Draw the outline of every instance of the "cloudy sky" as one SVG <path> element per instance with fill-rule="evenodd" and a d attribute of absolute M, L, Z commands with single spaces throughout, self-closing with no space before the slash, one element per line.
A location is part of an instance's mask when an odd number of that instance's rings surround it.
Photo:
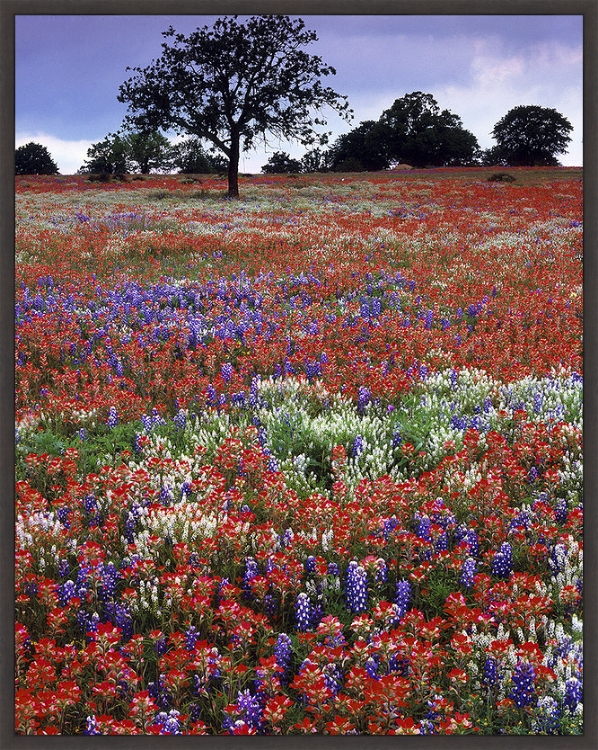
<path fill-rule="evenodd" d="M 483 149 L 495 144 L 490 134 L 496 122 L 515 106 L 532 104 L 557 109 L 574 127 L 568 153 L 558 158 L 565 165 L 582 165 L 582 17 L 578 15 L 442 15 L 343 16 L 303 15 L 307 27 L 316 31 L 320 40 L 306 48 L 337 69 L 337 75 L 324 80 L 338 92 L 347 95 L 355 117 L 350 126 L 333 113 L 328 117 L 329 129 L 337 136 L 367 119 L 375 119 L 398 98 L 415 91 L 433 94 L 440 107 L 460 116 L 464 127 L 474 134 Z M 16 17 L 16 146 L 32 141 L 46 145 L 63 175 L 76 172 L 85 160 L 88 147 L 119 128 L 128 109 L 117 101 L 119 85 L 129 76 L 126 67 L 145 67 L 161 54 L 162 33 L 171 25 L 184 34 L 214 21 L 214 16 L 48 15 L 21 15 Z M 305 150 L 295 144 L 273 141 L 266 150 L 244 155 L 240 166 L 242 172 L 259 172 L 273 151 L 283 150 L 299 158 Z"/>

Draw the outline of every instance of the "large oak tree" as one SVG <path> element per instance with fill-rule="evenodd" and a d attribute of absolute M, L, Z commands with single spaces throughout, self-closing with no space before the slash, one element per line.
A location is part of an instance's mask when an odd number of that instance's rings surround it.
<path fill-rule="evenodd" d="M 558 165 L 556 155 L 566 152 L 571 139 L 569 133 L 573 130 L 573 126 L 564 116 L 554 109 L 533 105 L 520 105 L 510 110 L 494 127 L 492 134 L 498 144 L 493 151 L 503 162 L 515 166 L 531 166 Z"/>
<path fill-rule="evenodd" d="M 178 33 L 171 27 L 162 35 L 170 41 L 162 44 L 163 54 L 148 67 L 131 69 L 137 74 L 121 85 L 118 100 L 129 105 L 128 123 L 142 130 L 164 129 L 191 135 L 210 142 L 228 158 L 228 195 L 238 197 L 238 171 L 240 154 L 251 149 L 259 139 L 266 141 L 267 135 L 298 141 L 304 145 L 325 141 L 325 136 L 315 134 L 314 127 L 327 124 L 320 114 L 323 106 L 329 106 L 346 118 L 351 116 L 345 97 L 322 85 L 321 77 L 335 74 L 335 69 L 325 64 L 320 57 L 308 54 L 301 48 L 317 39 L 316 33 L 306 29 L 303 20 L 281 15 L 262 15 L 241 22 L 237 16 L 222 16 L 210 27 L 198 28 L 188 36 Z"/>

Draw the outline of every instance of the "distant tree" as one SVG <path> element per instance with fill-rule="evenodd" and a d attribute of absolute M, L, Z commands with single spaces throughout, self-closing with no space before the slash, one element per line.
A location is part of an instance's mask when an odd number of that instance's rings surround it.
<path fill-rule="evenodd" d="M 173 165 L 181 174 L 209 174 L 222 171 L 226 172 L 226 164 L 221 163 L 223 160 L 207 152 L 199 138 L 191 137 L 177 144 L 173 148 Z"/>
<path fill-rule="evenodd" d="M 332 168 L 338 171 L 359 171 L 363 170 L 374 171 L 385 169 L 390 165 L 388 130 L 376 122 L 369 120 L 363 122 L 351 131 L 338 137 L 330 149 L 331 153 Z M 347 169 L 352 165 L 358 169 Z"/>
<path fill-rule="evenodd" d="M 59 173 L 58 167 L 52 158 L 48 150 L 45 146 L 32 142 L 30 142 L 15 149 L 15 174 L 20 175 L 31 175 L 35 174 L 52 175 Z"/>
<path fill-rule="evenodd" d="M 152 171 L 166 172 L 171 168 L 173 156 L 173 148 L 169 140 L 161 132 L 156 131 L 148 133 L 138 132 L 125 133 L 122 137 L 126 147 L 126 153 L 130 170 L 139 171 L 143 174 L 148 174 Z"/>
<path fill-rule="evenodd" d="M 314 148 L 305 153 L 301 160 L 302 171 L 306 173 L 322 172 L 328 170 L 331 166 L 331 154 L 330 150 L 322 150 L 318 148 Z"/>
<path fill-rule="evenodd" d="M 117 134 L 108 134 L 103 140 L 92 145 L 87 151 L 87 159 L 78 171 L 81 173 L 103 174 L 119 175 L 128 173 L 132 168 L 129 152 L 129 145 L 124 137 Z"/>
<path fill-rule="evenodd" d="M 503 151 L 499 146 L 493 146 L 493 147 L 486 149 L 481 153 L 480 158 L 481 164 L 485 166 L 508 166 L 508 161 L 507 157 Z"/>
<path fill-rule="evenodd" d="M 510 166 L 531 166 L 558 165 L 556 155 L 566 152 L 571 138 L 569 134 L 573 129 L 571 123 L 561 114 L 554 109 L 533 105 L 521 105 L 510 110 L 494 127 L 492 134 L 497 143 L 499 151 Z"/>
<path fill-rule="evenodd" d="M 377 125 L 382 128 L 388 145 L 389 159 L 396 163 L 403 162 L 415 167 L 461 165 L 475 163 L 479 153 L 478 141 L 473 134 L 463 128 L 460 118 L 448 110 L 441 110 L 432 95 L 416 91 L 396 100 L 388 110 L 384 111 Z"/>
<path fill-rule="evenodd" d="M 261 171 L 266 174 L 298 173 L 302 171 L 302 163 L 298 160 L 293 158 L 288 154 L 284 152 L 274 152 L 272 156 L 269 159 L 266 165 L 262 166 Z"/>
<path fill-rule="evenodd" d="M 103 140 L 92 145 L 87 152 L 88 159 L 79 170 L 80 173 L 87 173 L 119 175 L 134 172 L 148 174 L 152 171 L 166 172 L 172 167 L 173 150 L 171 144 L 165 136 L 158 132 L 133 132 L 121 131 L 115 134 L 110 133 Z"/>
<path fill-rule="evenodd" d="M 210 142 L 225 155 L 228 161 L 228 196 L 238 197 L 238 172 L 240 153 L 252 148 L 258 138 L 266 141 L 266 134 L 293 140 L 308 145 L 324 138 L 314 133 L 314 125 L 325 125 L 325 121 L 311 115 L 326 105 L 348 118 L 350 113 L 345 97 L 322 85 L 320 77 L 335 74 L 335 70 L 301 48 L 318 39 L 315 32 L 306 30 L 303 20 L 281 15 L 253 16 L 243 24 L 236 16 L 222 16 L 210 27 L 199 28 L 186 37 L 170 27 L 163 35 L 172 44 L 162 43 L 163 55 L 146 68 L 133 68 L 136 74 L 121 85 L 118 100 L 129 105 L 128 122 L 138 129 L 164 129 L 189 134 Z"/>

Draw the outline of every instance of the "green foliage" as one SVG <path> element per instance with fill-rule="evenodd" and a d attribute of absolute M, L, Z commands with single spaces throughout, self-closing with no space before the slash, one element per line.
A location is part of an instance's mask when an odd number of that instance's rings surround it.
<path fill-rule="evenodd" d="M 536 105 L 521 105 L 510 110 L 494 127 L 492 134 L 497 142 L 497 153 L 507 164 L 515 166 L 551 166 L 559 164 L 556 158 L 557 154 L 565 153 L 571 138 L 569 134 L 573 129 L 569 121 L 554 109 L 541 107 Z"/>
<path fill-rule="evenodd" d="M 173 149 L 167 138 L 159 132 L 123 132 L 119 134 L 108 134 L 103 141 L 93 144 L 87 151 L 88 159 L 79 170 L 80 173 L 111 175 L 121 175 L 133 172 L 140 172 L 147 175 L 151 171 L 164 171 L 170 168 L 173 155 Z"/>
<path fill-rule="evenodd" d="M 33 142 L 29 142 L 15 150 L 15 175 L 31 175 L 35 174 L 46 175 L 51 175 L 58 174 L 58 168 L 46 147 Z"/>
<path fill-rule="evenodd" d="M 266 165 L 262 166 L 261 171 L 265 174 L 283 174 L 298 173 L 302 171 L 302 163 L 298 160 L 293 158 L 288 154 L 284 152 L 274 152 L 268 161 Z"/>
<path fill-rule="evenodd" d="M 152 171 L 164 171 L 169 170 L 173 156 L 173 148 L 167 138 L 158 131 L 148 133 L 134 132 L 124 135 L 123 139 L 126 145 L 128 157 L 134 171 L 139 171 L 143 174 L 148 174 Z"/>
<path fill-rule="evenodd" d="M 388 133 L 384 127 L 373 121 L 365 121 L 348 133 L 340 136 L 335 142 L 331 150 L 331 158 L 333 169 L 337 171 L 374 171 L 388 168 L 390 163 Z"/>
<path fill-rule="evenodd" d="M 118 100 L 129 105 L 128 123 L 141 130 L 170 129 L 209 141 L 228 158 L 228 195 L 238 198 L 238 170 L 240 153 L 251 149 L 257 140 L 264 140 L 267 133 L 277 137 L 296 140 L 307 146 L 325 138 L 316 136 L 314 126 L 325 125 L 325 121 L 310 114 L 327 105 L 345 117 L 350 117 L 346 98 L 321 84 L 321 77 L 335 74 L 335 69 L 324 64 L 320 57 L 308 54 L 300 48 L 318 39 L 314 31 L 306 31 L 304 21 L 281 15 L 261 15 L 240 23 L 237 16 L 222 16 L 210 27 L 198 28 L 187 37 L 170 28 L 162 35 L 172 43 L 163 43 L 163 55 L 146 68 L 133 68 L 135 75 L 121 85 Z"/>
<path fill-rule="evenodd" d="M 191 137 L 177 144 L 173 148 L 173 166 L 182 174 L 208 174 L 226 172 L 227 168 L 226 162 L 218 155 L 207 152 L 202 143 L 201 139 L 195 137 Z"/>
<path fill-rule="evenodd" d="M 323 151 L 318 148 L 314 148 L 305 153 L 301 160 L 302 172 L 309 173 L 326 171 L 331 167 L 330 156 L 330 151 Z"/>
<path fill-rule="evenodd" d="M 510 182 L 514 182 L 517 178 L 515 176 L 506 172 L 497 172 L 492 174 L 488 177 L 488 181 Z"/>
<path fill-rule="evenodd" d="M 103 140 L 94 144 L 88 149 L 87 154 L 88 158 L 80 168 L 78 173 L 105 174 L 109 175 L 116 174 L 126 174 L 130 169 L 130 163 L 127 152 L 127 145 L 123 138 L 116 134 L 108 134 Z"/>
<path fill-rule="evenodd" d="M 441 110 L 433 96 L 417 91 L 397 99 L 389 109 L 383 112 L 378 124 L 381 134 L 387 143 L 389 160 L 406 163 L 415 167 L 438 166 L 454 166 L 470 164 L 475 162 L 479 152 L 477 140 L 473 134 L 463 128 L 460 118 L 448 110 Z"/>

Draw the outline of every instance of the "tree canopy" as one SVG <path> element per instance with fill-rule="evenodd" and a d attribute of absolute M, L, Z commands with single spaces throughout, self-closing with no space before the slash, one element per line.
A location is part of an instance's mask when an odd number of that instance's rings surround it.
<path fill-rule="evenodd" d="M 303 170 L 303 165 L 301 161 L 293 158 L 288 153 L 276 151 L 272 154 L 266 165 L 262 166 L 261 171 L 265 174 L 281 174 L 298 173 Z"/>
<path fill-rule="evenodd" d="M 45 146 L 32 142 L 30 142 L 15 149 L 15 174 L 20 175 L 28 175 L 39 174 L 52 175 L 59 173 L 58 167 L 52 158 L 48 150 Z"/>
<path fill-rule="evenodd" d="M 302 48 L 318 39 L 316 33 L 306 29 L 303 20 L 281 15 L 253 16 L 243 24 L 236 16 L 222 16 L 211 26 L 200 27 L 188 36 L 178 33 L 171 27 L 162 35 L 169 41 L 162 44 L 163 54 L 147 68 L 133 68 L 135 75 L 121 85 L 118 100 L 129 105 L 128 122 L 141 130 L 164 129 L 195 136 L 211 143 L 228 158 L 228 195 L 238 197 L 238 170 L 240 153 L 251 149 L 258 139 L 267 142 L 267 136 L 299 141 L 303 146 L 325 141 L 325 135 L 317 136 L 313 127 L 327 124 L 320 113 L 325 105 L 349 119 L 350 113 L 346 98 L 322 84 L 321 78 L 337 72 L 319 57 L 307 54 Z"/>
<path fill-rule="evenodd" d="M 181 174 L 206 174 L 218 172 L 226 172 L 227 168 L 224 158 L 207 152 L 201 140 L 196 137 L 190 137 L 176 144 L 173 148 L 173 159 L 172 164 Z"/>
<path fill-rule="evenodd" d="M 363 122 L 349 132 L 340 136 L 336 140 L 330 150 L 333 168 L 338 171 L 350 171 L 349 166 L 358 164 L 362 170 L 374 171 L 388 168 L 390 166 L 389 145 L 385 129 L 377 122 L 369 120 Z"/>
<path fill-rule="evenodd" d="M 167 138 L 159 132 L 120 132 L 115 134 L 109 133 L 102 141 L 92 144 L 87 153 L 88 158 L 78 172 L 86 173 L 125 174 L 131 172 L 140 172 L 147 175 L 152 171 L 166 171 L 171 167 L 174 154 L 173 148 Z"/>
<path fill-rule="evenodd" d="M 464 165 L 474 162 L 479 151 L 478 141 L 473 134 L 464 129 L 460 118 L 448 110 L 441 110 L 433 96 L 429 94 L 416 91 L 396 100 L 391 107 L 383 112 L 378 122 L 388 146 L 389 159 L 396 162 L 405 162 L 415 167 Z"/>
<path fill-rule="evenodd" d="M 565 153 L 571 138 L 569 134 L 573 129 L 571 123 L 561 114 L 554 109 L 533 105 L 520 105 L 510 110 L 494 127 L 492 134 L 498 145 L 492 151 L 495 158 L 501 162 L 514 166 L 549 166 L 558 164 L 557 154 Z"/>

